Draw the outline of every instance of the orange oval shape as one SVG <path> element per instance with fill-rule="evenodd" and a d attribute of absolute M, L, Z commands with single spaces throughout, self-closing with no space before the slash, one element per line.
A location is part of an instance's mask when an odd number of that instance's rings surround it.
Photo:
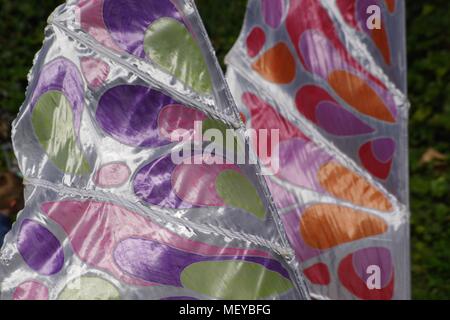
<path fill-rule="evenodd" d="M 296 73 L 296 66 L 294 58 L 286 44 L 280 42 L 276 45 L 264 53 L 251 67 L 256 71 L 265 79 L 271 82 L 279 84 L 287 84 L 293 81 L 295 77 Z"/>
<path fill-rule="evenodd" d="M 330 85 L 342 99 L 346 101 L 350 106 L 362 113 L 382 121 L 393 123 L 396 121 L 395 120 L 391 113 L 378 95 L 364 80 L 353 74 L 343 70 L 339 70 L 331 73 L 328 78 L 328 81 Z"/>
<path fill-rule="evenodd" d="M 322 166 L 318 172 L 318 180 L 322 187 L 328 192 L 337 198 L 352 202 L 356 205 L 385 212 L 392 211 L 393 208 L 391 202 L 387 199 L 383 193 L 376 188 L 365 179 L 349 169 L 335 162 L 329 162 Z"/>
<path fill-rule="evenodd" d="M 390 65 L 391 63 L 391 56 L 389 44 L 388 39 L 388 37 L 384 26 L 380 29 L 376 29 L 372 30 L 371 35 L 374 42 L 379 49 L 382 54 L 383 57 L 386 64 Z"/>
<path fill-rule="evenodd" d="M 388 227 L 386 223 L 381 219 L 363 212 L 341 206 L 329 204 L 320 204 L 307 208 L 301 218 L 300 223 L 300 232 L 305 242 L 311 247 L 323 250 L 332 248 L 338 245 L 381 234 L 387 231 Z"/>

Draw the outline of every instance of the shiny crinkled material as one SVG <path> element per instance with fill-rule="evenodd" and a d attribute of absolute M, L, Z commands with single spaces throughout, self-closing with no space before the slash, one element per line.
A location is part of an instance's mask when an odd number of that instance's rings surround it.
<path fill-rule="evenodd" d="M 240 37 L 227 58 L 229 85 L 248 128 L 258 131 L 279 129 L 279 145 L 268 150 L 255 149 L 263 163 L 270 163 L 274 152 L 279 157 L 280 171 L 266 179 L 313 298 L 320 299 L 409 299 L 410 293 L 407 122 L 409 104 L 406 95 L 405 1 L 361 0 L 250 0 L 246 17 Z"/>
<path fill-rule="evenodd" d="M 188 0 L 72 0 L 56 9 L 50 18 L 43 47 L 29 76 L 30 82 L 25 102 L 14 124 L 13 139 L 16 154 L 26 183 L 26 206 L 6 238 L 0 257 L 0 299 L 162 299 L 307 299 L 309 294 L 285 231 L 257 164 L 214 163 L 204 151 L 205 142 L 195 136 L 195 123 L 218 130 L 235 129 L 235 140 L 246 142 L 243 126 L 193 2 Z M 193 141 L 196 148 L 182 155 L 183 163 L 175 163 L 171 155 Z M 214 157 L 226 159 L 228 153 L 217 147 Z M 181 128 L 188 137 L 181 142 L 174 134 Z"/>

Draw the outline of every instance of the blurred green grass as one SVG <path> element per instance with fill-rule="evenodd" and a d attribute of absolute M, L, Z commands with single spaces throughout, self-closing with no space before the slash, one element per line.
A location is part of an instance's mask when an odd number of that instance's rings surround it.
<path fill-rule="evenodd" d="M 409 95 L 411 101 L 410 146 L 412 229 L 412 265 L 413 297 L 417 299 L 450 299 L 450 175 L 449 171 L 450 109 L 450 37 L 448 33 L 450 29 L 450 2 L 446 0 L 433 0 L 431 1 L 408 1 L 407 27 L 408 25 Z M 3 64 L 0 73 L 0 114 L 7 112 L 14 114 L 23 101 L 27 81 L 26 76 L 32 65 L 34 55 L 41 46 L 46 19 L 56 6 L 62 2 L 57 0 L 33 1 L 0 0 L 0 60 Z M 246 7 L 246 0 L 196 0 L 198 7 L 221 62 L 239 34 Z M 431 148 L 446 156 L 443 160 L 433 159 L 425 163 L 421 162 L 421 158 Z"/>

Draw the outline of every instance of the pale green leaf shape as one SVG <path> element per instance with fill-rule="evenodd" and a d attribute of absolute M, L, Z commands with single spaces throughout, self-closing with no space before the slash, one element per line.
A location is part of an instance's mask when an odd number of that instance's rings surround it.
<path fill-rule="evenodd" d="M 281 294 L 286 292 L 292 288 L 292 283 L 280 274 L 270 270 L 259 264 L 243 261 L 211 261 L 195 263 L 186 268 L 181 275 L 181 281 L 184 287 L 208 296 L 220 299 L 229 300 L 251 300 L 262 299 Z"/>
<path fill-rule="evenodd" d="M 85 276 L 73 280 L 67 284 L 63 291 L 59 295 L 58 299 L 61 300 L 120 300 L 120 294 L 116 287 L 109 282 L 103 279 L 96 277 Z"/>
<path fill-rule="evenodd" d="M 72 108 L 70 103 L 66 97 L 59 91 L 49 91 L 41 96 L 35 106 L 32 116 L 32 122 L 34 130 L 40 144 L 54 165 L 64 173 L 82 175 L 91 172 L 90 167 L 77 143 L 74 126 Z"/>
<path fill-rule="evenodd" d="M 266 214 L 264 206 L 254 186 L 245 176 L 234 170 L 225 170 L 217 176 L 216 185 L 217 192 L 227 205 L 229 206 L 243 209 L 253 214 L 260 219 L 264 219 Z"/>
<path fill-rule="evenodd" d="M 151 24 L 145 35 L 144 44 L 144 49 L 147 55 L 150 59 L 179 80 L 199 93 L 204 94 L 210 94 L 212 90 L 212 83 L 208 69 L 200 48 L 191 34 L 186 27 L 175 19 L 165 17 L 157 20 Z"/>
<path fill-rule="evenodd" d="M 220 131 L 222 135 L 223 139 L 222 144 L 220 147 L 224 150 L 227 150 L 227 143 L 233 145 L 234 150 L 234 154 L 236 154 L 241 153 L 244 149 L 239 142 L 234 133 L 233 137 L 233 141 L 227 141 L 228 136 L 227 134 L 227 130 L 233 129 L 224 123 L 220 121 L 213 119 L 207 118 L 209 119 L 204 120 L 202 126 L 202 132 L 204 136 L 206 132 L 211 129 L 215 129 Z"/>

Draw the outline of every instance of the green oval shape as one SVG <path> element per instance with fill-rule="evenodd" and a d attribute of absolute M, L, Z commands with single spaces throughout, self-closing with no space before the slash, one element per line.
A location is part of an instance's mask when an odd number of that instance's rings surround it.
<path fill-rule="evenodd" d="M 95 277 L 84 276 L 76 279 L 67 284 L 63 291 L 59 295 L 58 299 L 61 300 L 119 300 L 120 296 L 119 292 L 116 287 L 109 282 L 101 278 Z"/>
<path fill-rule="evenodd" d="M 251 213 L 260 219 L 264 219 L 266 214 L 264 206 L 254 186 L 245 176 L 234 170 L 225 170 L 217 176 L 216 185 L 217 192 L 227 205 L 234 207 L 243 209 Z"/>
<path fill-rule="evenodd" d="M 34 108 L 32 116 L 32 124 L 36 135 L 40 144 L 48 156 L 55 166 L 65 173 L 81 175 L 91 172 L 90 167 L 77 143 L 73 119 L 72 107 L 70 103 L 63 93 L 56 91 L 49 91 L 42 95 L 39 99 Z"/>
<path fill-rule="evenodd" d="M 208 296 L 226 300 L 248 300 L 263 299 L 275 295 L 285 293 L 293 287 L 290 281 L 278 273 L 267 269 L 261 265 L 255 263 L 243 261 L 211 261 L 195 263 L 184 269 L 181 275 L 181 281 L 184 287 Z"/>
<path fill-rule="evenodd" d="M 233 134 L 232 141 L 228 141 L 229 137 L 227 134 L 227 130 L 234 130 L 223 122 L 213 119 L 209 118 L 204 120 L 202 124 L 202 133 L 204 138 L 208 130 L 214 129 L 219 130 L 224 138 L 221 145 L 216 141 L 212 142 L 216 145 L 219 146 L 224 150 L 228 151 L 229 147 L 234 149 L 234 154 L 242 153 L 243 147 L 238 139 Z"/>
<path fill-rule="evenodd" d="M 165 17 L 159 19 L 152 23 L 146 32 L 144 40 L 144 49 L 149 58 L 165 70 L 196 91 L 200 93 L 209 94 L 212 92 L 212 84 L 209 72 L 205 61 L 201 51 L 195 40 L 183 24 L 172 18 Z"/>

